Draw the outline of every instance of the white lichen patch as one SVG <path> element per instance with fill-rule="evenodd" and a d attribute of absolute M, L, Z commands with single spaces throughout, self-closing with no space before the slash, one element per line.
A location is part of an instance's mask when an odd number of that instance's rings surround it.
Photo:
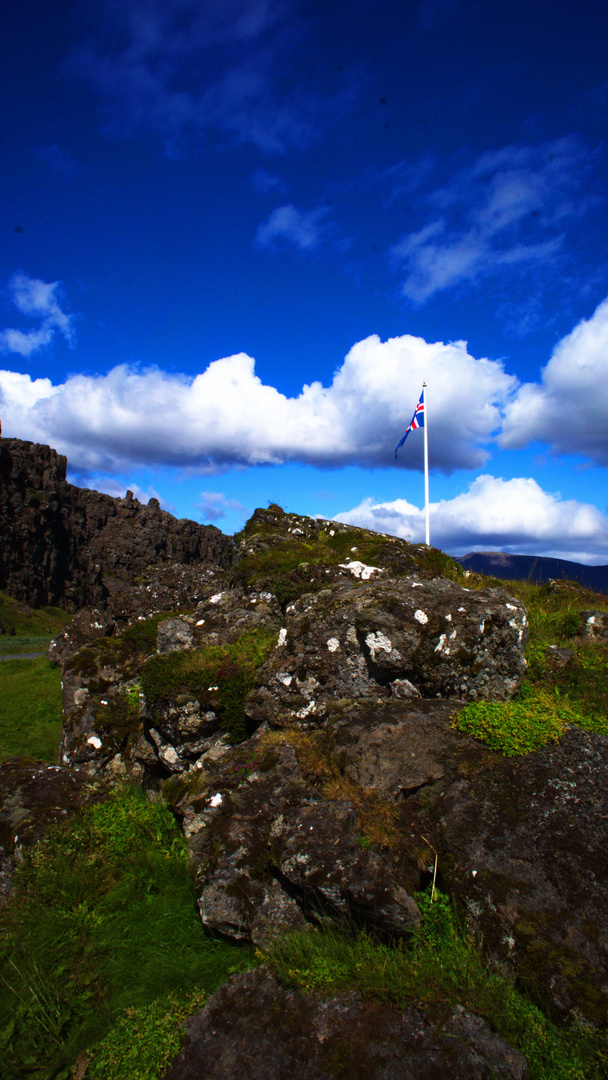
<path fill-rule="evenodd" d="M 340 564 L 340 567 L 349 571 L 353 576 L 362 580 L 368 580 L 373 574 L 383 572 L 382 568 L 367 565 L 358 560 L 354 560 L 345 564 Z"/>
<path fill-rule="evenodd" d="M 296 712 L 295 715 L 298 719 L 302 719 L 306 718 L 309 714 L 315 710 L 316 704 L 313 699 L 309 704 Z"/>
<path fill-rule="evenodd" d="M 420 609 L 417 609 L 414 614 L 414 617 L 420 624 L 425 625 L 428 621 L 428 617 L 426 613 Z"/>
<path fill-rule="evenodd" d="M 100 749 L 102 745 L 102 741 L 98 736 L 93 734 L 87 738 L 87 743 L 91 745 L 96 749 Z"/>
<path fill-rule="evenodd" d="M 466 609 L 462 606 L 458 608 L 458 612 L 460 613 L 464 613 Z"/>
<path fill-rule="evenodd" d="M 449 656 L 450 650 L 446 644 L 447 636 L 445 633 L 440 635 L 439 641 L 435 648 L 434 652 L 442 652 Z"/>
<path fill-rule="evenodd" d="M 213 604 L 217 604 L 221 599 L 223 595 L 222 591 L 221 593 L 214 594 L 211 598 L 210 596 L 209 602 Z"/>
<path fill-rule="evenodd" d="M 449 622 L 453 621 L 452 620 L 452 616 L 451 613 L 447 613 L 449 614 L 445 615 L 445 620 Z"/>
<path fill-rule="evenodd" d="M 336 637 L 331 637 L 327 642 L 327 647 L 330 652 L 335 652 L 339 649 L 340 645 L 339 641 Z"/>
<path fill-rule="evenodd" d="M 383 651 L 390 654 L 392 650 L 392 643 L 388 637 L 379 631 L 377 632 L 371 632 L 365 637 L 365 642 L 369 649 L 373 660 L 378 652 Z"/>
<path fill-rule="evenodd" d="M 287 633 L 287 628 L 280 628 L 277 644 L 277 647 L 281 647 L 286 645 Z"/>
<path fill-rule="evenodd" d="M 506 603 L 506 608 L 512 610 L 517 610 L 517 606 L 509 603 Z"/>
<path fill-rule="evenodd" d="M 201 626 L 204 625 L 205 621 L 205 619 L 200 619 L 202 620 L 198 620 L 196 623 L 197 626 Z"/>
<path fill-rule="evenodd" d="M 210 802 L 210 806 L 214 808 L 222 804 L 222 797 L 221 793 L 216 793 L 211 797 Z"/>

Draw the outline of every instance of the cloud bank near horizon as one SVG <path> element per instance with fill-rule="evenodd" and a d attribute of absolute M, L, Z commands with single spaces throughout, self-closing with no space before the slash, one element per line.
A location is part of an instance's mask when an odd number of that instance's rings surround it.
<path fill-rule="evenodd" d="M 608 299 L 557 344 L 537 383 L 521 383 L 505 370 L 501 361 L 472 357 L 465 342 L 432 342 L 407 334 L 383 342 L 374 334 L 352 346 L 329 386 L 305 384 L 297 397 L 288 397 L 255 375 L 255 361 L 244 352 L 217 360 L 194 378 L 153 368 L 143 369 L 120 364 L 103 375 L 73 374 L 60 384 L 10 370 L 0 371 L 0 410 L 5 434 L 50 444 L 68 455 L 72 469 L 112 473 L 143 465 L 167 465 L 205 474 L 230 468 L 298 462 L 326 469 L 354 465 L 370 468 L 388 467 L 394 461 L 394 450 L 409 422 L 423 382 L 427 383 L 430 467 L 447 475 L 458 469 L 480 469 L 487 463 L 494 440 L 503 448 L 520 448 L 535 442 L 545 443 L 554 454 L 579 454 L 604 467 L 608 464 Z M 71 343 L 75 316 L 65 314 L 58 301 L 59 282 L 45 283 L 18 272 L 9 282 L 13 301 L 23 315 L 40 319 L 41 325 L 33 331 L 0 331 L 0 349 L 28 357 L 59 332 Z M 400 468 L 421 470 L 424 440 L 412 438 L 400 453 Z"/>
<path fill-rule="evenodd" d="M 498 362 L 471 357 L 464 342 L 431 344 L 409 334 L 383 342 L 375 334 L 353 346 L 327 388 L 318 381 L 303 387 L 298 397 L 288 397 L 258 379 L 253 359 L 243 353 L 217 360 L 193 379 L 156 369 L 137 370 L 121 364 L 103 376 L 71 375 L 60 385 L 14 372 L 0 372 L 0 404 L 5 433 L 54 445 L 67 455 L 74 469 L 117 471 L 128 464 L 161 464 L 210 472 L 232 467 L 299 462 L 325 468 L 358 465 L 371 468 L 392 465 L 396 445 L 409 422 L 424 380 L 429 384 L 433 421 L 431 466 L 448 474 L 457 468 L 481 468 L 488 456 L 487 445 L 500 425 L 501 414 L 519 384 Z M 417 469 L 422 466 L 423 440 L 411 440 L 401 458 L 401 467 Z"/>
<path fill-rule="evenodd" d="M 465 492 L 452 499 L 431 503 L 429 509 L 431 542 L 433 546 L 460 556 L 473 551 L 498 550 L 553 557 L 589 563 L 608 563 L 608 517 L 592 505 L 572 500 L 564 500 L 557 494 L 545 492 L 534 479 L 523 477 L 505 480 L 487 474 L 476 478 Z M 379 503 L 368 498 L 355 508 L 335 515 L 335 520 L 402 537 L 412 542 L 425 542 L 425 511 L 402 499 Z"/>

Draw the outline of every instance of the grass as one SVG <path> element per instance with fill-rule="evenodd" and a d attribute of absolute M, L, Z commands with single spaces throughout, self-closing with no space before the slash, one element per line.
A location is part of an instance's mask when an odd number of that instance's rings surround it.
<path fill-rule="evenodd" d="M 263 957 L 274 969 L 283 982 L 306 991 L 317 990 L 329 996 L 347 990 L 357 990 L 363 998 L 389 1001 L 402 1008 L 442 1002 L 451 1006 L 457 1003 L 485 1018 L 492 1028 L 520 1050 L 529 1062 L 526 1080 L 601 1080 L 608 1064 L 608 1041 L 605 1036 L 587 1029 L 560 1030 L 499 973 L 489 971 L 469 938 L 460 927 L 453 907 L 448 897 L 436 891 L 433 904 L 428 892 L 417 897 L 423 916 L 423 923 L 410 942 L 392 946 L 380 943 L 366 933 L 348 934 L 332 931 L 292 934 L 270 945 Z"/>
<path fill-rule="evenodd" d="M 7 645 L 11 637 L 27 636 L 45 639 L 46 643 L 71 621 L 72 615 L 60 608 L 54 607 L 46 607 L 33 610 L 4 593 L 0 592 L 0 648 Z"/>
<path fill-rule="evenodd" d="M 0 760 L 6 760 L 14 756 L 28 756 L 51 762 L 56 761 L 61 729 L 61 710 L 62 706 L 61 677 L 58 665 L 51 663 L 44 658 L 33 660 L 5 660 L 0 667 Z"/>
<path fill-rule="evenodd" d="M 26 857 L 16 876 L 16 894 L 0 915 L 0 1049 L 3 1059 L 3 1075 L 9 1080 L 30 1076 L 43 1080 L 67 1078 L 80 1054 L 90 1061 L 88 1076 L 129 1080 L 159 1076 L 163 1055 L 177 1045 L 177 1024 L 232 973 L 252 963 L 249 951 L 207 937 L 196 912 L 183 837 L 165 804 L 133 788 L 118 788 L 112 797 L 52 830 Z M 141 1052 L 136 1072 L 132 1051 L 135 1037 Z"/>
<path fill-rule="evenodd" d="M 583 610 L 608 610 L 608 598 L 566 581 L 548 585 L 536 585 L 529 582 L 496 582 L 525 602 L 529 615 L 529 634 L 526 648 L 527 676 L 515 698 L 509 702 L 475 702 L 461 711 L 454 724 L 457 729 L 483 741 L 507 756 L 530 753 L 559 738 L 567 724 L 608 736 L 608 645 L 579 636 Z M 549 645 L 570 650 L 569 662 L 563 666 L 553 664 L 547 654 Z M 476 574 L 474 584 L 481 587 L 488 582 Z"/>

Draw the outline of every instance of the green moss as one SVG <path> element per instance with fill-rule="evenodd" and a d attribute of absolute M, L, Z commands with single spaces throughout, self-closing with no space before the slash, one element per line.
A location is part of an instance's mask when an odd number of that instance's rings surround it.
<path fill-rule="evenodd" d="M 394 946 L 383 944 L 366 934 L 331 931 L 293 934 L 269 945 L 264 956 L 284 983 L 309 991 L 316 990 L 328 995 L 355 990 L 366 1000 L 388 1000 L 400 1007 L 442 1004 L 450 1008 L 457 1003 L 485 1019 L 502 1037 L 520 1050 L 527 1060 L 526 1080 L 602 1080 L 608 1058 L 608 1041 L 605 1034 L 582 1027 L 563 1031 L 544 1015 L 541 1009 L 499 972 L 488 970 L 470 938 L 461 927 L 449 897 L 436 891 L 432 902 L 429 893 L 416 896 L 424 919 L 420 927 L 412 933 L 410 941 Z"/>
<path fill-rule="evenodd" d="M 138 621 L 124 630 L 120 636 L 122 640 L 134 644 L 140 652 L 147 654 L 155 652 L 156 648 L 158 628 L 160 622 L 171 618 L 175 618 L 188 613 L 185 611 L 164 611 L 144 620 Z"/>
<path fill-rule="evenodd" d="M 507 702 L 476 702 L 464 707 L 453 722 L 453 727 L 466 734 L 486 742 L 491 749 L 499 751 L 508 757 L 529 753 L 538 750 L 548 743 L 558 741 L 567 722 L 571 722 L 576 712 L 543 689 L 528 689 L 515 700 Z"/>
<path fill-rule="evenodd" d="M 245 696 L 254 688 L 256 670 L 264 661 L 276 643 L 276 633 L 256 629 L 245 633 L 234 643 L 207 647 L 200 650 L 188 650 L 151 657 L 141 670 L 141 685 L 148 701 L 153 704 L 167 703 L 175 700 L 179 694 L 193 693 L 205 708 L 212 708 L 218 712 L 222 725 L 235 741 L 240 741 L 248 735 L 244 707 Z"/>
<path fill-rule="evenodd" d="M 106 704 L 100 703 L 95 713 L 95 723 L 96 731 L 102 739 L 105 753 L 120 753 L 134 736 L 138 735 L 141 729 L 141 723 L 139 717 L 139 696 L 137 690 L 127 690 L 113 697 L 109 697 Z"/>

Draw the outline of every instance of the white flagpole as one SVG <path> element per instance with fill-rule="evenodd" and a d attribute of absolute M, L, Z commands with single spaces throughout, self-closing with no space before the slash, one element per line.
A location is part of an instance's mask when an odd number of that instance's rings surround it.
<path fill-rule="evenodd" d="M 426 383 L 423 383 L 424 397 L 424 459 L 425 481 L 425 544 L 430 547 L 429 501 L 429 484 L 428 461 L 428 409 L 426 389 Z"/>

